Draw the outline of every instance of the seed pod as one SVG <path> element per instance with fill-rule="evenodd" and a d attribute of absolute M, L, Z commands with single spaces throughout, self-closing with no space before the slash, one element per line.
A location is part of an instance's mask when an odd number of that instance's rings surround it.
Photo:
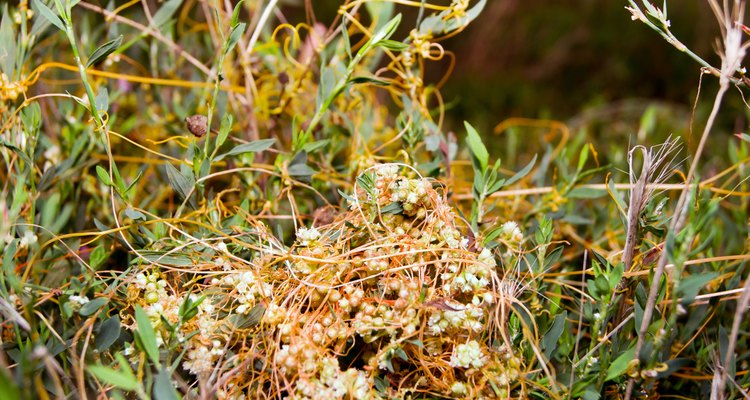
<path fill-rule="evenodd" d="M 202 137 L 207 133 L 208 129 L 208 120 L 206 116 L 199 114 L 198 114 L 187 117 L 185 120 L 188 129 L 191 133 L 197 137 Z"/>

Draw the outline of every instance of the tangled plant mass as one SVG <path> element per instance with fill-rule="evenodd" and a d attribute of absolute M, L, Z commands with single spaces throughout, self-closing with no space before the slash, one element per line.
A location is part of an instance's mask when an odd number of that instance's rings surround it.
<path fill-rule="evenodd" d="M 502 239 L 504 249 L 477 248 L 461 229 L 462 222 L 445 199 L 439 182 L 404 175 L 397 164 L 381 164 L 364 171 L 360 184 L 348 200 L 350 206 L 327 225 L 298 228 L 294 245 L 289 250 L 278 244 L 249 245 L 240 240 L 217 245 L 216 262 L 207 264 L 202 272 L 207 276 L 196 292 L 184 293 L 182 274 L 148 269 L 137 273 L 127 289 L 129 298 L 142 307 L 155 330 L 159 347 L 171 336 L 187 354 L 181 366 L 200 380 L 219 373 L 221 397 L 234 398 L 270 390 L 280 396 L 295 398 L 389 398 L 404 389 L 419 392 L 477 397 L 508 393 L 522 369 L 522 361 L 505 342 L 500 331 L 504 318 L 497 303 L 510 300 L 497 297 L 498 289 L 520 250 L 519 228 L 509 229 Z M 228 248 L 240 249 L 247 245 L 258 249 L 252 261 L 240 262 Z M 189 320 L 180 314 L 188 298 L 196 310 Z M 498 265 L 494 254 L 500 250 L 505 254 Z"/>
<path fill-rule="evenodd" d="M 644 112 L 630 151 L 598 130 L 611 127 L 583 114 L 573 130 L 563 122 L 512 118 L 495 127 L 503 142 L 487 147 L 482 135 L 467 121 L 463 127 L 448 114 L 462 99 L 444 98 L 440 90 L 459 58 L 442 41 L 460 33 L 488 7 L 492 18 L 514 12 L 509 2 L 478 0 L 343 0 L 328 27 L 314 14 L 319 2 L 152 0 L 107 3 L 88 0 L 21 0 L 0 6 L 0 400 L 32 398 L 195 399 L 433 399 L 546 398 L 553 400 L 714 395 L 718 399 L 738 395 L 750 385 L 745 312 L 750 301 L 747 273 L 750 136 L 743 133 L 707 141 L 728 85 L 749 86 L 741 63 L 750 42 L 744 40 L 744 1 L 708 2 L 721 27 L 721 68 L 713 68 L 674 36 L 666 8 L 629 0 L 628 12 L 718 78 L 721 87 L 691 163 L 682 163 L 678 140 L 657 138 L 655 114 Z M 428 68 L 442 64 L 446 75 L 436 80 Z M 710 156 L 706 167 L 697 162 L 704 149 Z"/>

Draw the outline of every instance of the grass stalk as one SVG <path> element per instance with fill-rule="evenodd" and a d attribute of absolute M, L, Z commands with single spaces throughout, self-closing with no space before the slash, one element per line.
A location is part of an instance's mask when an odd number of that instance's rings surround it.
<path fill-rule="evenodd" d="M 677 202 L 672 220 L 669 227 L 669 235 L 675 236 L 683 229 L 687 216 L 687 201 L 689 197 L 690 187 L 693 183 L 697 167 L 709 135 L 721 106 L 723 98 L 729 87 L 729 80 L 722 80 L 714 100 L 712 108 L 704 129 L 692 163 L 686 178 L 683 189 Z M 661 282 L 669 256 L 666 248 L 661 253 L 651 284 L 641 323 L 637 330 L 638 335 L 635 348 L 635 357 L 639 359 L 653 314 L 657 298 L 660 292 Z M 627 385 L 625 396 L 625 400 L 630 400 L 634 388 L 635 380 L 630 378 Z"/>

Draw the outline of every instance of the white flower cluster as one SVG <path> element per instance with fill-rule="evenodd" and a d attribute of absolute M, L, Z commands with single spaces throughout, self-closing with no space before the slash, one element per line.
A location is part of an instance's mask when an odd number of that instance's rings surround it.
<path fill-rule="evenodd" d="M 68 301 L 73 311 L 78 311 L 84 305 L 90 301 L 88 297 L 84 296 L 73 295 L 68 298 Z"/>
<path fill-rule="evenodd" d="M 214 369 L 217 359 L 224 354 L 224 349 L 222 343 L 218 340 L 213 340 L 210 348 L 205 345 L 199 345 L 187 352 L 187 359 L 183 363 L 183 367 L 191 373 L 197 376 L 209 373 Z"/>
<path fill-rule="evenodd" d="M 238 314 L 247 314 L 256 303 L 258 298 L 267 297 L 271 297 L 273 289 L 271 285 L 258 279 L 253 271 L 245 271 L 244 272 L 227 275 L 221 280 L 223 284 L 234 287 L 236 293 L 235 300 L 239 304 L 235 310 Z"/>
<path fill-rule="evenodd" d="M 310 331 L 308 332 L 313 343 L 318 345 L 322 345 L 327 341 L 332 341 L 343 340 L 347 338 L 349 333 L 347 325 L 343 324 L 339 318 L 336 318 L 332 315 L 327 315 L 318 322 L 314 323 Z"/>
<path fill-rule="evenodd" d="M 321 233 L 314 227 L 307 228 L 305 227 L 300 227 L 297 232 L 296 235 L 300 245 L 303 246 L 309 246 L 313 244 L 321 237 Z"/>
<path fill-rule="evenodd" d="M 431 188 L 431 185 L 426 180 L 420 179 L 412 179 L 403 178 L 393 181 L 390 186 L 391 192 L 390 200 L 393 202 L 401 202 L 405 215 L 412 215 L 417 213 L 420 205 L 426 202 L 426 198 L 427 190 Z"/>
<path fill-rule="evenodd" d="M 27 230 L 21 238 L 18 247 L 20 249 L 27 248 L 32 245 L 37 243 L 38 239 L 36 235 L 31 231 Z"/>
<path fill-rule="evenodd" d="M 365 372 L 357 369 L 349 369 L 341 371 L 338 360 L 334 357 L 325 356 L 319 357 L 314 346 L 300 344 L 284 345 L 276 354 L 275 361 L 281 365 L 281 370 L 290 375 L 299 373 L 302 377 L 297 383 L 293 398 L 310 399 L 341 399 L 345 398 L 360 399 L 372 399 L 371 391 L 372 383 Z"/>
<path fill-rule="evenodd" d="M 431 314 L 428 321 L 429 332 L 433 335 L 439 335 L 447 330 L 452 328 L 459 329 L 465 329 L 476 332 L 482 330 L 484 315 L 484 310 L 476 305 L 472 304 L 466 305 L 451 301 L 446 301 L 446 306 L 456 310 L 438 310 Z"/>
<path fill-rule="evenodd" d="M 523 239 L 523 235 L 518 224 L 514 221 L 508 221 L 501 226 L 501 231 L 500 238 L 505 242 L 513 249 L 518 249 Z"/>
<path fill-rule="evenodd" d="M 482 353 L 481 347 L 477 341 L 472 340 L 465 344 L 460 344 L 455 347 L 450 360 L 450 364 L 452 367 L 469 368 L 471 367 L 476 368 L 481 368 L 486 362 L 486 357 Z"/>
<path fill-rule="evenodd" d="M 233 266 L 229 257 L 227 256 L 231 254 L 228 249 L 226 243 L 220 242 L 216 244 L 216 249 L 218 253 L 216 258 L 213 263 L 218 267 L 219 267 L 224 271 L 229 271 L 233 269 Z"/>
<path fill-rule="evenodd" d="M 150 319 L 151 323 L 155 330 L 157 345 L 160 348 L 164 343 L 162 331 L 160 328 L 164 325 L 162 321 L 162 317 L 171 324 L 175 324 L 179 322 L 179 310 L 184 300 L 185 299 L 172 295 L 165 295 L 156 302 L 144 307 L 144 311 Z M 177 333 L 178 337 L 182 337 L 182 333 Z"/>
<path fill-rule="evenodd" d="M 133 284 L 137 289 L 145 291 L 144 297 L 147 303 L 152 304 L 159 302 L 159 300 L 167 297 L 166 287 L 167 283 L 164 279 L 160 279 L 160 274 L 156 272 L 148 274 L 148 275 L 142 272 L 137 274 L 133 283 Z"/>
<path fill-rule="evenodd" d="M 466 384 L 462 382 L 458 381 L 456 381 L 451 387 L 451 392 L 456 395 L 466 395 L 468 392 L 468 388 Z"/>
<path fill-rule="evenodd" d="M 198 313 L 195 318 L 201 337 L 207 338 L 213 336 L 217 330 L 219 322 L 214 315 L 215 311 L 215 307 L 210 298 L 205 298 L 198 307 Z M 193 301 L 197 300 L 196 295 L 192 294 Z"/>
<path fill-rule="evenodd" d="M 42 170 L 46 170 L 52 166 L 60 163 L 61 159 L 61 151 L 59 146 L 53 143 L 48 149 L 44 151 L 43 155 L 46 160 Z"/>
<path fill-rule="evenodd" d="M 284 321 L 287 317 L 288 311 L 286 307 L 280 306 L 274 303 L 272 303 L 267 306 L 262 318 L 263 323 L 274 326 L 278 325 Z"/>
<path fill-rule="evenodd" d="M 352 325 L 356 332 L 363 338 L 367 344 L 386 334 L 391 336 L 398 331 L 402 331 L 404 335 L 410 335 L 415 332 L 420 322 L 415 309 L 411 308 L 403 311 L 395 310 L 388 306 L 382 304 L 377 306 L 370 304 L 365 304 L 355 316 Z"/>
<path fill-rule="evenodd" d="M 455 263 L 448 264 L 448 272 L 444 273 L 440 276 L 445 281 L 443 288 L 448 294 L 459 293 L 474 293 L 475 296 L 484 291 L 488 286 L 491 280 L 493 271 L 497 264 L 490 250 L 484 248 L 477 257 L 477 263 L 466 263 L 462 269 Z M 491 295 L 486 301 L 491 302 Z M 475 303 L 480 300 L 476 300 Z"/>
<path fill-rule="evenodd" d="M 376 174 L 379 181 L 391 181 L 397 177 L 399 170 L 399 166 L 395 164 L 386 164 L 379 166 L 376 170 Z"/>
<path fill-rule="evenodd" d="M 131 295 L 140 298 L 142 291 L 146 304 L 143 308 L 155 331 L 157 347 L 163 346 L 165 338 L 169 336 L 165 329 L 164 319 L 171 325 L 181 327 L 175 333 L 176 338 L 183 343 L 186 334 L 197 331 L 199 334 L 193 337 L 192 343 L 208 342 L 215 334 L 218 328 L 219 321 L 215 317 L 215 307 L 210 298 L 205 298 L 198 306 L 198 313 L 189 321 L 181 321 L 180 310 L 186 299 L 186 296 L 178 296 L 167 291 L 167 283 L 159 272 L 146 273 L 142 272 L 136 275 L 128 290 Z M 194 360 L 189 365 L 198 365 L 191 367 L 185 366 L 188 371 L 192 368 L 196 370 L 200 369 L 201 362 L 209 359 L 201 355 L 201 345 L 194 347 L 190 352 Z M 192 293 L 190 296 L 192 301 L 198 301 L 198 295 Z M 132 354 L 135 349 L 130 349 L 126 355 Z M 183 322 L 183 325 L 177 325 Z"/>

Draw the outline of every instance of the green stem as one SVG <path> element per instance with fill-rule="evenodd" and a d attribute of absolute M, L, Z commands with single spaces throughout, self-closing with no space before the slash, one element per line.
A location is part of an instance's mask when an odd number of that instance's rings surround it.
<path fill-rule="evenodd" d="M 353 72 L 355 67 L 363 58 L 368 51 L 370 46 L 367 43 L 357 54 L 348 65 L 344 76 L 338 82 L 329 96 L 322 103 L 311 120 L 305 133 L 310 136 L 319 123 L 325 113 L 329 108 L 335 98 L 342 92 L 343 92 Z"/>
<path fill-rule="evenodd" d="M 105 125 L 94 102 L 95 95 L 88 79 L 86 69 L 81 60 L 78 46 L 73 32 L 72 21 L 67 18 L 65 19 L 66 35 L 71 45 L 75 61 L 78 67 L 80 77 L 88 98 L 90 114 L 91 112 L 98 128 L 104 133 Z"/>

